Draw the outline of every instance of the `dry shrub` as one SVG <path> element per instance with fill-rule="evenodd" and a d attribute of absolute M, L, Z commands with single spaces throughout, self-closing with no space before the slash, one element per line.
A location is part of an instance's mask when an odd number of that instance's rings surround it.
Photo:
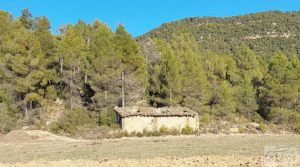
<path fill-rule="evenodd" d="M 182 128 L 181 133 L 187 135 L 193 134 L 194 130 L 193 132 L 193 128 L 192 128 L 188 125 L 186 125 L 186 126 Z"/>

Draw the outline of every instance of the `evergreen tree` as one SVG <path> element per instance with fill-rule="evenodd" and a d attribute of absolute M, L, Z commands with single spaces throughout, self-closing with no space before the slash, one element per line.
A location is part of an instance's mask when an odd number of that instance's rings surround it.
<path fill-rule="evenodd" d="M 210 100 L 210 104 L 212 113 L 215 114 L 220 117 L 223 118 L 236 112 L 236 102 L 234 98 L 234 91 L 230 84 L 226 81 L 219 81 L 218 83 L 214 83 L 213 86 L 212 96 Z"/>
<path fill-rule="evenodd" d="M 250 118 L 254 115 L 252 114 L 258 110 L 258 105 L 256 101 L 256 93 L 254 87 L 249 79 L 246 78 L 241 84 L 237 86 L 235 93 L 235 98 L 237 105 L 237 111 L 244 114 L 247 114 L 248 119 L 252 119 Z"/>
<path fill-rule="evenodd" d="M 121 61 L 120 67 L 121 71 L 121 94 L 122 98 L 121 99 L 122 106 L 133 104 L 139 101 L 139 100 L 143 100 L 143 97 L 145 93 L 147 85 L 147 67 L 143 56 L 140 52 L 137 43 L 130 34 L 126 32 L 125 28 L 121 25 L 119 25 L 116 31 L 115 39 L 116 47 L 116 53 Z"/>
<path fill-rule="evenodd" d="M 183 77 L 182 74 L 182 64 L 179 59 L 175 54 L 173 50 L 166 44 L 162 42 L 161 41 L 158 45 L 158 46 L 161 51 L 161 57 L 159 63 L 154 68 L 154 73 L 151 79 L 152 84 L 150 90 L 152 102 L 156 105 L 172 105 L 180 103 L 182 100 Z"/>
<path fill-rule="evenodd" d="M 87 47 L 84 38 L 79 34 L 76 31 L 74 26 L 73 25 L 69 25 L 66 30 L 66 32 L 62 35 L 62 39 L 59 45 L 60 67 L 60 71 L 64 81 L 66 83 L 68 90 L 68 99 L 69 103 L 68 103 L 71 110 L 73 110 L 74 106 L 80 107 L 82 104 L 81 94 L 82 88 L 82 66 L 86 61 L 87 55 L 87 51 L 86 53 Z"/>
<path fill-rule="evenodd" d="M 236 58 L 237 66 L 240 70 L 240 74 L 243 78 L 243 80 L 251 79 L 250 80 L 251 82 L 255 81 L 257 82 L 261 80 L 263 76 L 262 71 L 260 68 L 260 64 L 258 58 L 255 53 L 248 48 L 249 47 L 242 46 L 238 51 L 235 58 Z"/>
<path fill-rule="evenodd" d="M 93 39 L 91 43 L 91 47 L 90 51 L 92 56 L 90 61 L 91 65 L 89 72 L 90 81 L 88 82 L 91 86 L 92 90 L 94 91 L 94 95 L 91 97 L 94 105 L 98 109 L 116 105 L 118 104 L 118 100 L 120 97 L 120 93 L 119 95 L 121 85 L 120 82 L 120 74 L 121 72 L 119 68 L 121 65 L 121 60 L 116 53 L 116 47 L 114 39 L 114 34 L 108 26 L 97 21 L 93 25 L 97 24 L 97 29 L 92 37 Z"/>
<path fill-rule="evenodd" d="M 19 19 L 24 27 L 27 29 L 29 29 L 29 30 L 33 28 L 33 21 L 34 23 L 31 12 L 30 13 L 29 9 L 24 9 L 23 11 L 22 9 L 21 15 Z"/>
<path fill-rule="evenodd" d="M 182 90 L 181 94 L 183 98 L 183 105 L 187 106 L 195 110 L 200 111 L 203 106 L 207 105 L 210 94 L 210 84 L 208 81 L 207 76 L 204 70 L 202 60 L 201 62 L 202 57 L 199 53 L 197 42 L 193 37 L 187 34 L 183 34 L 172 39 L 171 43 L 172 47 L 175 53 L 182 65 L 181 73 L 182 77 Z"/>
<path fill-rule="evenodd" d="M 21 26 L 19 22 L 16 22 L 14 26 L 14 30 L 11 35 L 11 39 L 5 42 L 5 59 L 4 57 L 5 62 L 6 78 L 10 84 L 14 85 L 14 93 L 15 91 L 18 107 L 23 111 L 25 111 L 25 117 L 27 122 L 29 118 L 29 114 L 28 110 L 41 106 L 41 96 L 43 96 L 43 91 L 40 89 L 43 83 L 43 77 L 44 75 L 42 71 L 44 68 L 43 58 L 44 59 L 39 41 L 37 39 L 32 32 L 29 32 L 28 30 Z"/>

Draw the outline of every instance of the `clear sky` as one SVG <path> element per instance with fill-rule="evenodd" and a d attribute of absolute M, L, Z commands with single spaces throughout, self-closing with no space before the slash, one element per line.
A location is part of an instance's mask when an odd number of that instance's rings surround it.
<path fill-rule="evenodd" d="M 16 17 L 19 16 L 22 9 L 28 8 L 34 16 L 47 16 L 52 24 L 52 30 L 55 34 L 59 26 L 65 24 L 76 23 L 79 18 L 90 23 L 97 18 L 114 29 L 118 24 L 122 23 L 130 33 L 136 36 L 140 35 L 162 24 L 163 23 L 187 17 L 204 16 L 217 16 L 221 17 L 237 15 L 261 11 L 276 10 L 288 11 L 295 10 L 300 10 L 300 0 L 0 0 L 0 9 L 10 12 Z"/>

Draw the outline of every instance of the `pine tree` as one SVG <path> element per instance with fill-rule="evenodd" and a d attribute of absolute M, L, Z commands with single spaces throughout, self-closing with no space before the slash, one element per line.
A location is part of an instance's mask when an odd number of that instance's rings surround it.
<path fill-rule="evenodd" d="M 27 122 L 30 115 L 28 111 L 41 105 L 41 97 L 43 93 L 40 88 L 43 82 L 43 74 L 42 70 L 44 67 L 43 59 L 44 59 L 39 41 L 32 32 L 30 32 L 22 26 L 21 26 L 20 22 L 16 22 L 13 27 L 15 29 L 12 32 L 10 40 L 6 41 L 4 47 L 5 53 L 5 57 L 6 79 L 10 81 L 9 84 L 14 85 L 14 91 L 16 95 L 17 103 L 18 107 L 23 111 L 25 111 L 25 116 Z M 37 95 L 33 98 L 27 98 L 33 94 Z"/>
<path fill-rule="evenodd" d="M 292 65 L 293 64 L 287 57 L 287 56 L 280 52 L 277 52 L 271 59 L 269 63 L 269 77 L 265 80 L 262 91 L 260 95 L 261 112 L 264 116 L 268 118 L 269 111 L 273 108 L 277 108 L 293 110 L 297 111 L 297 107 L 294 107 L 299 105 L 299 83 L 299 76 L 295 75 L 294 70 L 298 71 L 297 67 Z"/>
<path fill-rule="evenodd" d="M 252 81 L 256 81 L 256 82 L 260 81 L 263 77 L 262 71 L 260 67 L 259 59 L 256 54 L 247 47 L 243 46 L 238 50 L 238 51 L 235 58 L 236 58 L 237 66 L 240 70 L 240 75 L 244 78 L 242 79 L 248 78 Z"/>
<path fill-rule="evenodd" d="M 45 94 L 49 98 L 53 100 L 57 99 L 57 91 L 55 87 L 55 85 L 59 83 L 60 79 L 57 74 L 58 68 L 57 63 L 58 65 L 57 56 L 57 46 L 55 37 L 51 34 L 50 29 L 50 23 L 46 17 L 38 17 L 35 22 L 35 35 L 39 41 L 44 56 L 43 63 L 45 67 L 45 68 L 41 69 L 44 75 L 43 76 L 43 83 L 42 83 Z M 50 90 L 51 92 L 48 91 Z"/>
<path fill-rule="evenodd" d="M 241 84 L 236 87 L 235 95 L 235 99 L 237 104 L 237 111 L 246 115 L 248 118 L 249 120 L 254 115 L 252 114 L 258 110 L 258 105 L 256 99 L 256 93 L 254 87 L 249 79 L 246 78 Z"/>
<path fill-rule="evenodd" d="M 122 106 L 133 104 L 139 101 L 139 100 L 143 100 L 147 85 L 147 67 L 143 56 L 140 52 L 137 43 L 130 34 L 126 32 L 125 28 L 121 25 L 119 25 L 116 31 L 115 39 L 116 47 L 116 52 L 118 56 L 121 61 L 120 70 L 121 68 L 121 75 L 120 73 L 121 79 L 121 93 L 122 99 L 121 97 Z"/>
<path fill-rule="evenodd" d="M 87 61 L 86 60 L 87 48 L 86 43 L 84 39 L 80 34 L 76 33 L 75 27 L 73 25 L 69 25 L 66 30 L 66 32 L 62 35 L 62 39 L 58 47 L 60 59 L 60 72 L 63 77 L 64 82 L 66 83 L 68 90 L 68 96 L 69 106 L 71 110 L 73 110 L 75 105 L 75 107 L 80 107 L 82 104 L 81 93 L 80 95 L 82 88 L 82 64 Z"/>
<path fill-rule="evenodd" d="M 197 42 L 193 37 L 187 34 L 183 34 L 177 37 L 174 36 L 171 44 L 173 49 L 175 53 L 182 65 L 181 74 L 183 78 L 182 82 L 182 89 L 183 105 L 187 106 L 195 110 L 200 111 L 203 106 L 207 105 L 210 95 L 210 84 L 208 81 L 207 76 L 204 70 L 203 65 L 201 61 L 202 57 L 199 53 Z"/>
<path fill-rule="evenodd" d="M 118 100 L 120 96 L 119 94 L 121 85 L 119 81 L 121 72 L 119 68 L 121 65 L 121 61 L 116 53 L 116 47 L 114 39 L 114 34 L 110 28 L 106 25 L 97 21 L 93 25 L 97 24 L 97 28 L 95 32 L 92 37 L 91 47 L 90 51 L 92 56 L 90 61 L 91 67 L 88 74 L 90 78 L 89 84 L 90 84 L 93 91 L 95 92 L 92 98 L 93 103 L 96 109 L 104 108 L 109 106 L 113 106 L 118 104 Z"/>
<path fill-rule="evenodd" d="M 159 63 L 154 68 L 154 73 L 151 78 L 151 81 L 150 94 L 152 102 L 155 105 L 170 105 L 179 104 L 182 100 L 183 77 L 182 74 L 182 65 L 179 59 L 169 45 L 163 42 L 158 41 L 157 45 L 158 45 L 159 50 L 161 50 L 161 57 Z"/>
<path fill-rule="evenodd" d="M 24 9 L 23 11 L 22 9 L 21 15 L 19 19 L 24 27 L 27 29 L 29 29 L 29 30 L 33 28 L 33 21 L 34 23 L 31 12 L 30 13 L 29 9 Z"/>
<path fill-rule="evenodd" d="M 214 83 L 213 85 L 213 89 L 212 96 L 210 100 L 210 104 L 212 113 L 215 114 L 220 117 L 223 118 L 236 112 L 236 102 L 234 98 L 234 91 L 230 84 L 226 81 L 219 81 L 218 83 Z"/>

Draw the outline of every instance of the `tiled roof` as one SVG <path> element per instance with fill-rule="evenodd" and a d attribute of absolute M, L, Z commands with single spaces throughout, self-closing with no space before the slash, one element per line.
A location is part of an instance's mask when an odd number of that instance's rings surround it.
<path fill-rule="evenodd" d="M 150 117 L 148 116 L 157 117 L 165 117 L 178 116 L 180 117 L 189 116 L 191 117 L 198 116 L 198 113 L 185 107 L 161 107 L 163 108 L 145 107 L 136 106 L 128 107 L 117 107 L 117 105 L 114 109 L 121 117 L 140 116 L 145 116 Z"/>

